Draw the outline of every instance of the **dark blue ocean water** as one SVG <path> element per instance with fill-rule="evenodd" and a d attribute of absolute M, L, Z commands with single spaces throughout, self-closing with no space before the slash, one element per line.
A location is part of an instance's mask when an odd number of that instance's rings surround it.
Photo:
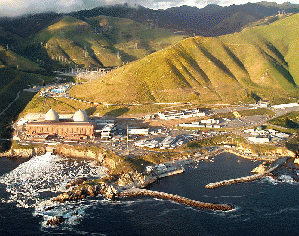
<path fill-rule="evenodd" d="M 149 188 L 156 190 L 177 194 L 193 199 L 206 202 L 231 204 L 237 209 L 229 212 L 221 212 L 195 209 L 166 200 L 155 199 L 146 197 L 115 202 L 107 201 L 99 197 L 76 203 L 58 205 L 52 212 L 47 213 L 46 217 L 53 215 L 60 214 L 71 219 L 56 228 L 43 227 L 45 219 L 43 214 L 34 214 L 35 208 L 24 208 L 16 207 L 16 202 L 6 203 L 0 203 L 0 235 L 264 235 L 298 235 L 299 229 L 299 185 L 292 180 L 286 173 L 282 172 L 279 176 L 284 182 L 278 182 L 270 178 L 260 180 L 248 183 L 226 186 L 213 190 L 203 188 L 207 183 L 230 178 L 245 176 L 260 163 L 240 158 L 230 154 L 222 154 L 214 158 L 214 163 L 208 162 L 202 162 L 185 166 L 186 172 L 176 176 L 165 178 L 154 184 Z M 19 163 L 4 158 L 0 160 L 1 174 L 17 167 Z M 10 194 L 6 193 L 6 186 L 1 183 L 0 195 L 2 199 L 7 199 Z M 74 212 L 81 217 L 74 218 Z M 6 165 L 6 170 L 1 167 Z"/>

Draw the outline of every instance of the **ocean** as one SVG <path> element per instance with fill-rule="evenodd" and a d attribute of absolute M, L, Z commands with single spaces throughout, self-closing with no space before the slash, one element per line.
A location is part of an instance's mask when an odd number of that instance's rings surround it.
<path fill-rule="evenodd" d="M 289 169 L 280 169 L 277 181 L 269 176 L 253 182 L 224 186 L 217 189 L 207 189 L 203 187 L 207 184 L 221 180 L 245 176 L 249 174 L 252 169 L 260 164 L 228 153 L 224 153 L 215 157 L 213 162 L 203 161 L 185 166 L 185 173 L 163 179 L 151 185 L 150 189 L 179 195 L 204 202 L 232 204 L 236 210 L 226 212 L 197 209 L 170 201 L 147 197 L 130 198 L 114 202 L 106 200 L 100 196 L 76 202 L 55 205 L 54 210 L 44 211 L 49 199 L 65 189 L 66 183 L 79 176 L 90 178 L 105 174 L 105 169 L 96 165 L 92 160 L 72 159 L 51 155 L 38 156 L 28 160 L 17 160 L 5 158 L 0 158 L 0 235 L 161 235 L 283 235 L 298 235 L 299 227 L 298 221 L 299 215 L 299 184 L 292 179 Z M 68 220 L 56 227 L 50 227 L 46 225 L 46 221 L 55 215 L 61 215 Z"/>

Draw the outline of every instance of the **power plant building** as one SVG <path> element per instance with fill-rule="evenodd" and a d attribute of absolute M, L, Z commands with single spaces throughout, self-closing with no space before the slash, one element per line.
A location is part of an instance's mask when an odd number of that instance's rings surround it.
<path fill-rule="evenodd" d="M 31 122 L 26 125 L 26 133 L 28 137 L 41 136 L 39 135 L 54 136 L 58 136 L 62 138 L 75 139 L 87 138 L 94 137 L 95 124 L 88 121 L 88 116 L 85 111 L 80 110 L 75 113 L 72 120 L 61 121 L 57 112 L 51 109 L 46 113 L 44 121 L 36 122 Z"/>

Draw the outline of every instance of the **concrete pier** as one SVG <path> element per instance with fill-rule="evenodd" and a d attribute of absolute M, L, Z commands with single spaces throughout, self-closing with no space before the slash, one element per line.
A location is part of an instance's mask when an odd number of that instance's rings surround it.
<path fill-rule="evenodd" d="M 206 203 L 194 200 L 189 199 L 187 198 L 172 194 L 161 192 L 149 190 L 145 189 L 133 188 L 128 190 L 121 192 L 119 196 L 124 197 L 146 196 L 156 197 L 169 200 L 187 205 L 193 207 L 204 209 L 216 210 L 227 211 L 235 209 L 230 205 L 224 204 L 220 204 Z"/>
<path fill-rule="evenodd" d="M 170 171 L 163 173 L 157 175 L 158 178 L 162 178 L 174 175 L 183 173 L 185 170 L 183 167 L 182 168 L 176 169 L 172 171 Z"/>
<path fill-rule="evenodd" d="M 279 167 L 286 163 L 286 161 L 291 157 L 282 157 L 273 162 L 269 169 L 264 172 L 261 173 L 248 176 L 234 179 L 219 181 L 219 182 L 207 184 L 205 187 L 211 189 L 217 188 L 222 186 L 229 185 L 237 183 L 241 183 L 253 181 L 261 178 L 267 175 Z"/>

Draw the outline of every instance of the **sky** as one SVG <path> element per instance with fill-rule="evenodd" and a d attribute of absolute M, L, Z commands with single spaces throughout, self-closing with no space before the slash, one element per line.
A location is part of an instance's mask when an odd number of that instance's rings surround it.
<path fill-rule="evenodd" d="M 0 16 L 18 16 L 20 15 L 52 11 L 61 13 L 62 12 L 68 12 L 80 10 L 85 9 L 89 9 L 100 6 L 109 5 L 128 3 L 129 5 L 134 6 L 135 4 L 154 9 L 164 9 L 172 7 L 184 5 L 195 6 L 199 8 L 204 7 L 209 4 L 217 4 L 222 6 L 226 6 L 234 4 L 238 5 L 242 4 L 246 4 L 248 1 L 253 2 L 259 2 L 262 0 L 0 0 Z M 284 2 L 287 0 L 268 0 L 270 1 L 279 3 L 279 4 Z M 288 2 L 299 4 L 299 0 L 292 0 Z"/>

